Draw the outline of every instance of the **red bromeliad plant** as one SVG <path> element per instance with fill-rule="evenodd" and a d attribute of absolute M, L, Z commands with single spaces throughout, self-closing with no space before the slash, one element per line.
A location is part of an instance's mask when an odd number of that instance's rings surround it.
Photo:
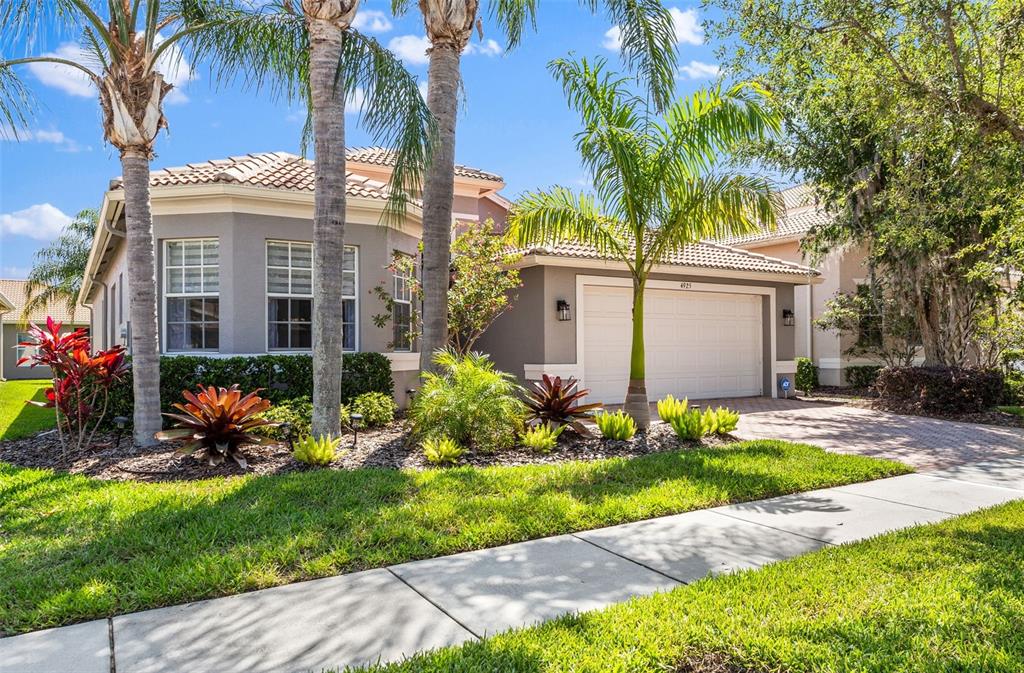
<path fill-rule="evenodd" d="M 28 363 L 30 367 L 45 366 L 50 368 L 54 384 L 45 392 L 46 402 L 27 401 L 32 404 L 55 409 L 59 436 L 65 455 L 70 447 L 78 451 L 91 445 L 92 439 L 105 417 L 111 389 L 124 379 L 129 368 L 122 345 L 90 355 L 90 341 L 87 330 L 80 329 L 61 335 L 62 324 L 48 317 L 45 329 L 33 324 L 29 328 L 29 339 L 18 344 L 33 349 L 31 354 L 19 359 L 18 365 Z"/>
<path fill-rule="evenodd" d="M 526 402 L 531 411 L 528 417 L 528 423 L 554 424 L 559 425 L 569 424 L 573 429 L 582 434 L 590 435 L 579 420 L 589 416 L 591 412 L 602 407 L 600 403 L 581 405 L 576 403 L 590 393 L 589 389 L 577 390 L 578 381 L 570 376 L 564 383 L 560 376 L 552 378 L 545 374 L 540 382 L 533 382 L 534 390 L 529 392 Z"/>
<path fill-rule="evenodd" d="M 271 407 L 271 402 L 258 396 L 259 389 L 243 397 L 237 383 L 229 388 L 220 388 L 197 386 L 198 394 L 187 391 L 182 391 L 186 404 L 176 403 L 172 405 L 184 414 L 164 413 L 167 417 L 178 421 L 173 428 L 156 433 L 155 438 L 162 441 L 189 438 L 188 442 L 176 451 L 181 454 L 190 454 L 203 448 L 210 465 L 217 465 L 229 458 L 238 463 L 244 470 L 248 464 L 239 451 L 241 444 L 264 444 L 274 442 L 271 438 L 250 434 L 255 428 L 280 425 L 258 416 Z"/>

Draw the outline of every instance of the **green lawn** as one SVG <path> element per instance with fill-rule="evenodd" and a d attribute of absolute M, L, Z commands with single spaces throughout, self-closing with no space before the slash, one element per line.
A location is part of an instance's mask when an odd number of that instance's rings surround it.
<path fill-rule="evenodd" d="M 506 634 L 376 669 L 397 673 L 457 672 L 550 673 L 562 672 L 793 673 L 800 671 L 886 673 L 1020 672 L 1024 668 L 1024 502 L 1016 502 L 940 524 L 894 533 L 850 546 L 832 548 L 758 570 L 701 581 L 664 594 Z"/>
<path fill-rule="evenodd" d="M 557 465 L 416 471 L 369 469 L 353 471 L 320 470 L 286 475 L 157 484 L 110 482 L 0 464 L 0 632 L 12 633 L 206 597 L 229 594 L 296 581 L 735 502 L 883 477 L 910 471 L 900 463 L 827 453 L 815 447 L 761 440 L 720 448 Z"/>
<path fill-rule="evenodd" d="M 0 441 L 27 437 L 39 431 L 55 427 L 55 418 L 53 409 L 46 409 L 24 403 L 30 399 L 45 401 L 44 392 L 52 383 L 47 380 L 35 380 L 15 381 L 10 380 L 0 383 Z"/>
<path fill-rule="evenodd" d="M 999 406 L 998 410 L 1006 413 L 1013 414 L 1019 416 L 1024 417 L 1024 407 L 1018 406 Z"/>

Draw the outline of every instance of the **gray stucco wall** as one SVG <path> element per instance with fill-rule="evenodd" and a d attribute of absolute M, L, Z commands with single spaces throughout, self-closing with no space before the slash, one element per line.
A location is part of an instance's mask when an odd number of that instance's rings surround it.
<path fill-rule="evenodd" d="M 24 333 L 28 330 L 14 322 L 5 322 L 2 326 L 2 352 L 0 356 L 2 360 L 2 371 L 0 371 L 0 377 L 10 380 L 43 379 L 49 379 L 53 377 L 49 367 L 39 366 L 33 368 L 16 366 L 18 358 L 16 348 L 18 341 L 17 337 L 18 333 Z M 61 334 L 66 334 L 73 330 L 68 328 L 61 329 Z"/>
<path fill-rule="evenodd" d="M 547 266 L 535 266 L 522 270 L 523 286 L 512 309 L 497 320 L 478 343 L 478 349 L 492 354 L 497 367 L 524 379 L 524 364 L 571 364 L 577 361 L 576 322 L 580 317 L 578 310 L 580 303 L 576 293 L 576 279 L 577 275 L 629 278 L 628 272 L 624 271 Z M 770 300 L 766 294 L 762 301 L 764 392 L 769 396 L 776 385 L 771 376 L 773 360 L 792 360 L 795 356 L 796 328 L 783 326 L 782 313 L 784 309 L 794 310 L 794 284 L 755 280 L 658 273 L 650 275 L 653 280 L 766 287 L 774 288 L 776 297 L 775 316 L 770 315 Z M 557 321 L 556 301 L 565 298 L 572 306 L 572 321 Z M 771 352 L 771 324 L 773 320 L 776 328 L 776 352 Z"/>

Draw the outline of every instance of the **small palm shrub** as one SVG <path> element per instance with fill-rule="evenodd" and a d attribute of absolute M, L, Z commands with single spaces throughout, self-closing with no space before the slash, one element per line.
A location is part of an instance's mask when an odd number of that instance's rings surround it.
<path fill-rule="evenodd" d="M 657 409 L 660 420 L 670 424 L 671 419 L 679 416 L 687 412 L 688 408 L 688 399 L 676 400 L 673 395 L 669 395 L 657 402 Z"/>
<path fill-rule="evenodd" d="M 511 375 L 496 370 L 487 356 L 476 353 L 460 355 L 450 351 L 439 351 L 435 357 L 439 373 L 426 372 L 423 376 L 423 383 L 409 410 L 413 433 L 422 438 L 438 435 L 448 437 L 461 446 L 474 446 L 486 452 L 514 446 L 526 414 L 526 407 L 521 398 L 522 390 Z"/>
<path fill-rule="evenodd" d="M 348 424 L 349 420 L 348 414 L 354 412 L 362 415 L 365 426 L 370 427 L 376 427 L 390 424 L 395 418 L 396 405 L 392 396 L 388 394 L 377 392 L 368 392 L 357 396 L 347 408 L 343 410 L 344 417 L 343 422 Z"/>
<path fill-rule="evenodd" d="M 600 402 L 582 405 L 576 403 L 590 393 L 588 389 L 577 390 L 578 382 L 573 376 L 564 381 L 559 377 L 551 377 L 544 374 L 541 381 L 532 383 L 534 390 L 528 392 L 526 404 L 529 409 L 527 420 L 532 423 L 553 423 L 559 426 L 569 425 L 578 431 L 584 430 L 584 426 L 579 421 L 601 407 Z"/>
<path fill-rule="evenodd" d="M 678 437 L 683 439 L 695 441 L 700 439 L 704 434 L 704 415 L 697 409 L 689 409 L 680 413 L 670 417 L 666 422 L 670 425 Z"/>
<path fill-rule="evenodd" d="M 521 437 L 523 444 L 534 451 L 540 453 L 547 453 L 554 449 L 561 434 L 567 426 L 558 426 L 553 423 L 545 422 L 527 428 L 526 432 Z"/>
<path fill-rule="evenodd" d="M 293 455 L 295 459 L 306 464 L 324 466 L 330 464 L 336 456 L 337 449 L 341 442 L 341 438 L 336 438 L 329 435 L 318 438 L 306 434 L 294 442 Z"/>
<path fill-rule="evenodd" d="M 428 462 L 435 465 L 451 465 L 456 463 L 463 453 L 463 449 L 452 439 L 448 437 L 435 437 L 425 439 L 422 443 L 422 449 L 425 457 Z"/>
<path fill-rule="evenodd" d="M 188 442 L 176 451 L 180 454 L 190 454 L 201 449 L 211 465 L 221 464 L 227 459 L 233 460 L 244 469 L 248 464 L 239 451 L 241 444 L 265 444 L 271 442 L 270 438 L 254 435 L 253 431 L 274 423 L 260 416 L 271 407 L 271 402 L 258 396 L 258 390 L 243 396 L 236 383 L 228 388 L 219 388 L 198 386 L 198 394 L 186 390 L 181 392 L 187 404 L 175 403 L 171 405 L 183 413 L 164 413 L 168 417 L 178 422 L 173 428 L 156 433 L 155 438 L 162 441 L 189 438 Z"/>
<path fill-rule="evenodd" d="M 616 440 L 627 440 L 631 438 L 635 435 L 637 428 L 635 421 L 627 414 L 624 411 L 620 410 L 615 413 L 604 412 L 594 416 L 594 420 L 604 438 Z"/>
<path fill-rule="evenodd" d="M 279 440 L 287 439 L 288 435 L 301 437 L 311 433 L 312 403 L 309 397 L 303 397 L 292 400 L 288 400 L 273 406 L 261 414 L 261 418 L 274 423 L 256 429 L 255 433 Z"/>

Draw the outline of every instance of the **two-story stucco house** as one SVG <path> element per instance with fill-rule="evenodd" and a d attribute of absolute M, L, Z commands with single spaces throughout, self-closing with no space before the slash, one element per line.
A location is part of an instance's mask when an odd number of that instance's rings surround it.
<path fill-rule="evenodd" d="M 158 282 L 161 350 L 166 354 L 242 355 L 310 352 L 313 174 L 311 162 L 287 153 L 266 153 L 158 170 L 151 177 Z M 796 308 L 799 288 L 819 281 L 817 272 L 801 264 L 715 243 L 700 243 L 659 264 L 649 284 L 647 306 L 649 387 L 652 397 L 670 393 L 691 398 L 750 395 L 776 395 L 778 379 L 795 371 L 796 331 L 784 318 Z M 578 376 L 596 399 L 609 403 L 622 402 L 629 356 L 630 290 L 625 268 L 581 246 L 531 249 L 521 262 L 523 285 L 511 310 L 490 328 L 478 347 L 491 354 L 498 366 L 524 380 L 538 379 L 542 373 Z M 398 403 L 405 404 L 405 391 L 418 385 L 417 345 L 403 337 L 409 314 L 407 285 L 388 270 L 395 254 L 416 255 L 421 235 L 420 209 L 414 203 L 401 225 L 381 225 L 391 154 L 381 149 L 359 149 L 348 152 L 346 254 L 341 260 L 347 280 L 343 307 L 347 350 L 385 352 L 391 361 Z M 99 346 L 126 342 L 131 327 L 128 321 L 122 190 L 116 180 L 105 195 L 80 301 L 93 309 L 93 332 Z M 490 218 L 503 227 L 510 203 L 497 193 L 505 185 L 499 175 L 461 166 L 456 169 L 454 223 Z M 378 327 L 373 320 L 384 308 L 373 288 L 387 287 L 397 301 L 391 326 Z"/>

